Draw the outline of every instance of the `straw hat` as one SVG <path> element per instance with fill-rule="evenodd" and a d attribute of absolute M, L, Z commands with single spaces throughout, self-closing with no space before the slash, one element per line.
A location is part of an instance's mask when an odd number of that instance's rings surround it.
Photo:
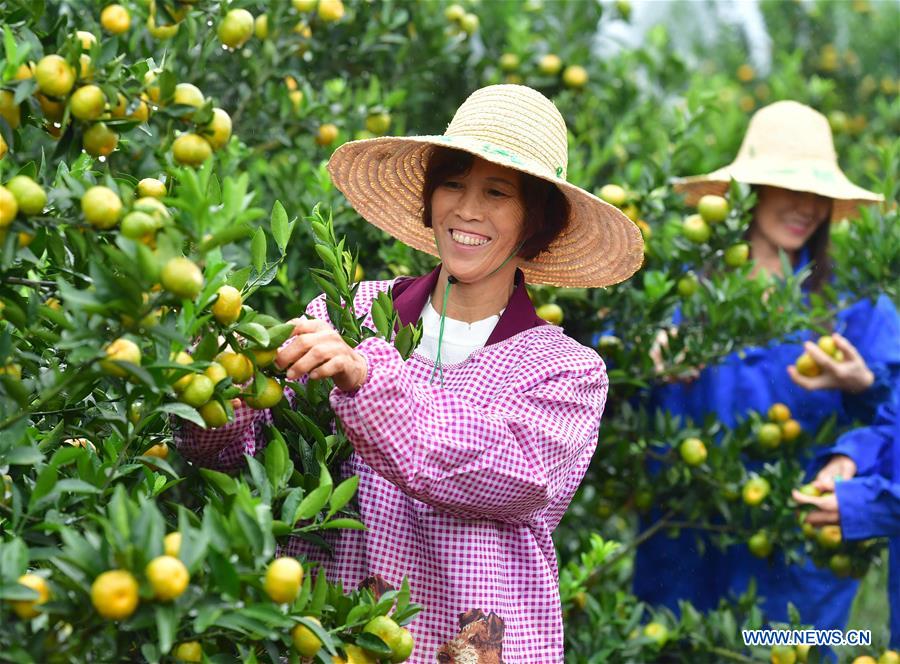
<path fill-rule="evenodd" d="M 736 159 L 732 163 L 709 174 L 683 178 L 675 180 L 675 189 L 685 193 L 688 204 L 695 204 L 700 197 L 706 194 L 725 194 L 732 179 L 745 184 L 768 185 L 801 192 L 810 192 L 833 199 L 832 221 L 855 216 L 860 205 L 884 201 L 883 196 L 857 186 L 848 179 L 839 167 L 829 124 L 824 115 L 805 105 L 792 101 L 780 101 L 760 109 L 753 115 Z"/>
<path fill-rule="evenodd" d="M 378 138 L 345 143 L 335 152 L 327 165 L 334 183 L 364 219 L 413 248 L 438 256 L 433 229 L 425 227 L 421 216 L 425 167 L 434 145 L 462 150 L 488 161 L 527 173 L 555 184 L 569 201 L 571 210 L 568 228 L 543 252 L 532 260 L 520 265 L 529 283 L 571 287 L 600 287 L 618 283 L 630 277 L 643 263 L 643 241 L 639 229 L 620 210 L 566 181 L 568 153 L 566 123 L 553 103 L 534 89 L 517 85 L 492 85 L 476 91 L 460 106 L 444 135 Z"/>

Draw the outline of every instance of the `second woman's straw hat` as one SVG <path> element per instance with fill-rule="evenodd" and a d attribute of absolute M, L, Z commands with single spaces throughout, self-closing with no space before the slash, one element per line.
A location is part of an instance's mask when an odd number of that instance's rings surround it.
<path fill-rule="evenodd" d="M 758 110 L 752 117 L 736 159 L 732 163 L 709 174 L 683 178 L 674 181 L 676 190 L 684 192 L 688 203 L 695 204 L 700 197 L 706 194 L 725 194 L 732 179 L 742 183 L 773 186 L 800 192 L 810 192 L 833 199 L 832 216 L 833 221 L 855 216 L 860 205 L 883 201 L 883 196 L 864 189 L 852 183 L 839 167 L 829 124 L 825 116 L 809 107 L 794 101 L 779 101 Z"/>
<path fill-rule="evenodd" d="M 460 107 L 443 135 L 377 138 L 346 143 L 334 153 L 327 167 L 336 186 L 365 219 L 411 247 L 438 256 L 433 230 L 422 223 L 422 195 L 426 162 L 434 145 L 459 149 L 491 162 L 533 175 L 556 185 L 571 204 L 569 227 L 541 255 L 520 265 L 529 283 L 571 287 L 602 287 L 626 280 L 643 264 L 643 241 L 639 228 L 619 210 L 566 180 L 568 153 L 566 124 L 555 105 L 538 91 L 519 85 L 492 85 L 474 92 Z"/>

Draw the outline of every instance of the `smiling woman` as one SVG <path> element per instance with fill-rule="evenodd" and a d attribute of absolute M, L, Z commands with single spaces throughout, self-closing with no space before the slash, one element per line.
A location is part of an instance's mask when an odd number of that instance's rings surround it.
<path fill-rule="evenodd" d="M 486 190 L 486 196 L 501 199 L 508 197 L 516 200 L 522 207 L 523 222 L 520 237 L 524 242 L 518 254 L 530 260 L 549 247 L 556 238 L 565 230 L 569 215 L 569 203 L 556 186 L 538 178 L 516 170 L 494 166 L 496 173 L 490 173 L 485 184 L 498 186 Z M 469 175 L 476 160 L 485 166 L 491 164 L 459 150 L 438 146 L 432 149 L 425 171 L 423 190 L 423 222 L 426 227 L 432 228 L 432 198 L 438 188 L 449 180 Z M 453 182 L 452 187 L 459 185 Z"/>
<path fill-rule="evenodd" d="M 547 249 L 566 228 L 570 209 L 568 201 L 555 185 L 517 170 L 496 164 L 459 150 L 436 145 L 430 154 L 424 175 L 422 219 L 425 227 L 433 229 L 438 252 L 448 272 L 456 279 L 458 296 L 448 306 L 448 317 L 469 322 L 480 320 L 502 309 L 511 292 L 509 287 L 517 263 L 509 261 L 514 256 L 531 260 Z M 431 302 L 440 309 L 444 301 L 439 290 Z"/>
<path fill-rule="evenodd" d="M 702 369 L 691 384 L 659 385 L 654 391 L 655 406 L 698 423 L 713 415 L 729 428 L 752 412 L 765 413 L 776 404 L 786 405 L 798 428 L 814 434 L 832 417 L 839 428 L 855 421 L 870 422 L 880 404 L 891 402 L 900 379 L 900 317 L 889 298 L 855 300 L 852 294 L 842 292 L 840 307 L 836 306 L 830 323 L 834 333 L 813 344 L 822 331 L 810 330 L 762 348 L 739 348 L 717 365 Z M 851 183 L 840 169 L 828 120 L 814 109 L 793 101 L 780 101 L 758 110 L 751 119 L 738 155 L 732 163 L 709 174 L 679 179 L 676 184 L 691 204 L 707 194 L 725 194 L 732 179 L 751 186 L 758 196 L 747 236 L 754 265 L 748 275 L 765 270 L 776 282 L 782 275 L 782 255 L 795 270 L 811 269 L 802 287 L 808 293 L 822 293 L 830 278 L 829 236 L 830 222 L 857 216 L 860 206 L 879 202 L 883 197 Z M 802 565 L 788 565 L 782 555 L 760 560 L 742 545 L 722 552 L 714 548 L 701 532 L 686 530 L 674 539 L 661 534 L 647 539 L 638 549 L 635 561 L 634 592 L 643 600 L 678 610 L 679 600 L 687 600 L 701 610 L 715 607 L 724 596 L 743 593 L 755 582 L 767 621 L 790 621 L 790 605 L 798 609 L 803 621 L 819 629 L 843 629 L 859 582 L 854 579 L 838 577 L 806 560 Z M 841 360 L 826 353 L 822 347 L 840 350 Z M 802 364 L 815 369 L 801 374 Z"/>
<path fill-rule="evenodd" d="M 538 317 L 525 289 L 526 282 L 597 288 L 625 280 L 640 266 L 644 248 L 639 229 L 619 210 L 566 181 L 568 130 L 553 103 L 536 91 L 522 86 L 500 85 L 478 90 L 463 103 L 443 136 L 388 137 L 344 144 L 328 163 L 334 183 L 366 220 L 414 247 L 443 258 L 431 275 L 360 284 L 354 303 L 355 314 L 374 330 L 371 309 L 374 298 L 388 290 L 403 325 L 423 321 L 423 341 L 406 362 L 389 341 L 373 336 L 352 349 L 331 325 L 323 295 L 312 301 L 275 362 L 294 378 L 333 378 L 331 404 L 354 451 L 341 474 L 359 476 L 358 505 L 367 531 L 344 531 L 337 535 L 334 558 L 320 560 L 330 577 L 352 587 L 372 578 L 397 588 L 407 576 L 413 600 L 427 607 L 410 628 L 416 641 L 412 662 L 454 661 L 460 654 L 477 661 L 554 662 L 563 660 L 562 616 L 552 535 L 583 476 L 595 449 L 608 386 L 604 362 L 597 354 Z M 269 413 L 238 407 L 234 423 L 210 432 L 186 426 L 178 441 L 184 455 L 202 464 L 232 467 L 259 447 L 259 432 Z M 288 542 L 288 552 L 317 557 L 302 541 Z"/>
<path fill-rule="evenodd" d="M 754 187 L 758 197 L 748 235 L 756 265 L 772 274 L 781 275 L 780 251 L 784 251 L 795 266 L 800 253 L 805 252 L 810 258 L 812 273 L 805 286 L 811 291 L 820 291 L 831 275 L 831 262 L 828 251 L 832 202 L 830 198 L 811 192 L 803 192 L 772 186 L 761 185 Z"/>

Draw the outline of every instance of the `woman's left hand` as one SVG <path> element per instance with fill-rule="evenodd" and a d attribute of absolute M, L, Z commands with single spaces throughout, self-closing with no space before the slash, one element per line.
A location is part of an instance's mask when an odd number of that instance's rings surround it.
<path fill-rule="evenodd" d="M 806 518 L 806 522 L 814 526 L 820 526 L 836 524 L 840 524 L 840 516 L 838 500 L 836 494 L 832 493 L 821 496 L 811 496 L 803 494 L 795 489 L 792 493 L 794 500 L 801 505 L 811 505 L 816 508 L 808 514 Z"/>
<path fill-rule="evenodd" d="M 851 393 L 863 392 L 874 383 L 874 375 L 855 347 L 845 338 L 835 332 L 832 336 L 838 349 L 845 355 L 843 361 L 838 361 L 824 351 L 816 344 L 810 341 L 805 342 L 804 349 L 820 368 L 821 374 L 812 377 L 801 375 L 793 365 L 788 367 L 788 372 L 792 380 L 798 385 L 808 390 L 836 389 Z"/>
<path fill-rule="evenodd" d="M 307 373 L 311 379 L 333 378 L 335 385 L 343 391 L 351 391 L 362 386 L 366 379 L 369 368 L 364 357 L 349 346 L 339 334 L 326 322 L 313 318 L 303 318 L 288 321 L 295 325 L 291 339 L 278 350 L 275 363 L 279 368 L 287 370 L 287 378 L 294 380 Z"/>

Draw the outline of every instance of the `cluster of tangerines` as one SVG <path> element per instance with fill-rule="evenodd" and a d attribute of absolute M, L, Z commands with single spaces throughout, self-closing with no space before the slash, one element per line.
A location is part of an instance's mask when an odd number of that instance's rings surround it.
<path fill-rule="evenodd" d="M 807 352 L 803 352 L 795 362 L 795 367 L 798 373 L 807 377 L 815 377 L 821 374 L 822 369 L 812 356 Z M 829 356 L 836 362 L 842 362 L 846 359 L 844 353 L 838 348 L 834 338 L 830 335 L 823 335 L 817 340 L 817 345 L 825 354 Z"/>
<path fill-rule="evenodd" d="M 144 178 L 136 187 L 137 199 L 126 209 L 118 193 L 109 187 L 99 185 L 88 188 L 81 197 L 80 205 L 85 221 L 97 230 L 108 230 L 120 225 L 121 234 L 131 239 L 141 241 L 151 247 L 155 246 L 155 234 L 171 221 L 169 211 L 161 200 L 166 194 L 166 185 L 156 178 Z M 35 236 L 27 226 L 28 218 L 40 215 L 47 205 L 48 195 L 45 189 L 28 175 L 19 174 L 0 186 L 0 242 L 4 237 L 10 226 L 18 219 L 26 229 L 17 233 L 20 246 L 28 246 Z"/>
<path fill-rule="evenodd" d="M 535 63 L 538 73 L 545 77 L 556 77 L 561 75 L 561 81 L 566 87 L 577 90 L 585 87 L 589 79 L 589 74 L 583 65 L 573 64 L 565 66 L 562 59 L 554 53 L 548 53 L 539 57 Z M 500 70 L 505 73 L 506 83 L 521 84 L 525 81 L 519 72 L 523 60 L 517 53 L 507 52 L 501 55 L 498 62 Z"/>
<path fill-rule="evenodd" d="M 392 115 L 382 107 L 373 107 L 367 112 L 363 130 L 358 131 L 354 136 L 354 140 L 362 140 L 385 135 L 389 130 L 392 124 Z M 319 125 L 314 137 L 315 143 L 320 146 L 326 147 L 333 144 L 338 138 L 340 133 L 339 127 L 330 121 Z M 290 100 L 295 112 L 299 112 L 304 100 L 304 95 L 295 77 L 288 75 L 283 80 Z"/>
<path fill-rule="evenodd" d="M 111 569 L 98 575 L 91 585 L 90 595 L 93 607 L 102 618 L 114 621 L 125 620 L 133 615 L 141 602 L 139 581 L 131 571 L 124 569 Z M 173 602 L 186 592 L 190 583 L 189 571 L 179 557 L 182 537 L 178 531 L 166 535 L 163 542 L 164 554 L 153 558 L 144 569 L 144 576 L 152 591 L 153 600 L 159 602 Z M 270 562 L 261 581 L 263 591 L 274 602 L 282 605 L 292 603 L 298 596 L 302 586 L 304 571 L 301 563 L 292 557 L 280 557 Z M 414 643 L 411 633 L 387 616 L 378 616 L 367 623 L 362 630 L 380 638 L 391 650 L 390 662 L 403 662 L 411 655 Z M 13 612 L 25 621 L 38 616 L 53 594 L 44 576 L 32 572 L 20 576 L 17 582 L 39 594 L 36 599 L 9 601 Z M 305 657 L 314 657 L 324 644 L 314 632 L 300 622 L 291 631 L 291 639 L 298 653 Z M 172 652 L 176 660 L 199 663 L 203 657 L 202 645 L 197 641 L 187 641 L 177 645 Z M 375 662 L 376 658 L 357 646 L 345 646 L 348 659 L 335 658 L 334 662 Z M 304 617 L 320 626 L 320 621 L 313 616 Z"/>
<path fill-rule="evenodd" d="M 105 158 L 115 150 L 120 136 L 106 122 L 110 120 L 121 120 L 145 123 L 150 119 L 151 110 L 170 105 L 202 108 L 208 103 L 202 92 L 191 83 L 178 83 L 170 98 L 162 99 L 157 80 L 160 70 L 147 71 L 143 79 L 144 90 L 139 97 L 130 100 L 119 91 L 114 99 L 109 98 L 95 75 L 89 52 L 98 47 L 96 35 L 80 30 L 74 34 L 80 49 L 77 59 L 64 57 L 59 54 L 48 54 L 36 61 L 21 64 L 14 77 L 18 82 L 34 78 L 36 85 L 35 99 L 41 110 L 47 131 L 55 137 L 61 136 L 70 117 L 83 124 L 82 147 L 92 156 Z M 231 117 L 222 109 L 214 106 L 209 120 L 178 136 L 172 144 L 172 155 L 177 163 L 197 166 L 229 141 L 232 131 Z M 14 130 L 21 122 L 21 105 L 16 103 L 14 90 L 1 90 L 0 95 L 0 112 Z M 189 122 L 196 111 L 189 110 L 180 117 Z M 0 152 L 5 152 L 7 147 L 4 143 Z"/>
<path fill-rule="evenodd" d="M 256 368 L 268 368 L 274 361 L 278 345 L 283 339 L 285 329 L 293 326 L 287 324 L 278 326 L 278 339 L 272 342 L 269 348 L 222 350 L 212 362 L 196 363 L 190 353 L 183 350 L 172 354 L 171 361 L 180 367 L 169 372 L 173 390 L 181 402 L 197 409 L 207 426 L 218 427 L 228 423 L 228 412 L 220 399 L 214 398 L 215 387 L 227 379 L 234 385 L 244 385 L 253 378 Z M 163 289 L 183 299 L 193 299 L 198 295 L 204 284 L 202 271 L 192 260 L 177 256 L 166 263 L 160 273 L 160 282 Z M 120 337 L 105 347 L 105 358 L 99 363 L 103 371 L 112 376 L 124 378 L 129 375 L 122 362 L 140 367 L 142 359 L 141 350 L 137 343 L 127 337 Z M 223 285 L 218 289 L 210 310 L 216 321 L 224 327 L 232 326 L 241 316 L 243 305 L 241 292 L 233 286 Z M 267 409 L 277 404 L 283 398 L 283 388 L 276 379 L 266 376 L 262 385 L 257 385 L 257 377 L 242 398 L 251 409 Z"/>
<path fill-rule="evenodd" d="M 900 652 L 893 650 L 886 650 L 880 654 L 877 660 L 872 655 L 863 655 L 856 658 L 852 661 L 852 664 L 900 664 Z"/>
<path fill-rule="evenodd" d="M 775 450 L 783 443 L 790 443 L 796 440 L 802 432 L 802 428 L 799 422 L 793 418 L 790 410 L 784 403 L 775 403 L 768 411 L 768 421 L 760 424 L 757 433 L 757 441 L 764 450 Z"/>
<path fill-rule="evenodd" d="M 689 241 L 698 244 L 703 244 L 708 241 L 712 233 L 712 225 L 724 222 L 728 217 L 730 210 L 727 200 L 723 196 L 711 195 L 705 195 L 700 198 L 697 204 L 698 213 L 690 215 L 684 220 L 682 229 L 685 236 Z M 726 266 L 735 268 L 743 266 L 749 258 L 749 245 L 741 241 L 725 249 L 723 259 Z"/>
<path fill-rule="evenodd" d="M 652 230 L 650 226 L 640 218 L 641 214 L 636 201 L 636 195 L 617 184 L 610 183 L 602 186 L 597 195 L 603 200 L 618 208 L 631 220 L 639 227 L 645 240 L 649 240 L 652 235 Z"/>

